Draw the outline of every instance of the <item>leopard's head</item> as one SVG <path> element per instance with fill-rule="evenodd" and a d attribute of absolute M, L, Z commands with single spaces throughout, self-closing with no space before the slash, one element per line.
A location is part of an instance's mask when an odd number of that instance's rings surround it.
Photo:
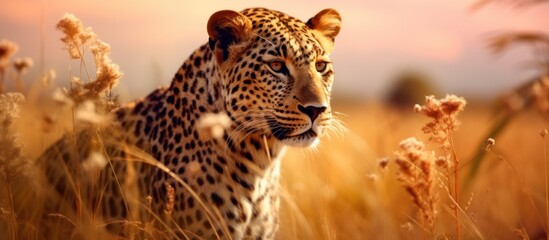
<path fill-rule="evenodd" d="M 330 103 L 330 95 L 334 78 L 334 70 L 329 56 L 334 47 L 334 41 L 340 30 L 341 18 L 338 12 L 332 9 L 326 9 L 304 22 L 280 12 L 261 8 L 253 8 L 238 12 L 226 10 L 213 13 L 208 22 L 209 46 L 213 53 L 222 79 L 223 95 L 226 110 L 238 130 L 245 133 L 258 132 L 271 135 L 285 144 L 295 146 L 309 146 L 316 143 L 327 127 L 331 124 L 332 114 Z"/>

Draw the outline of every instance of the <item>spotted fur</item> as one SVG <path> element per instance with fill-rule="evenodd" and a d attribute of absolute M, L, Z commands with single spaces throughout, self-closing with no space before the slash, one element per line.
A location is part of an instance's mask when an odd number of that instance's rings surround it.
<path fill-rule="evenodd" d="M 306 147 L 315 144 L 331 121 L 330 95 L 333 79 L 333 68 L 329 57 L 341 24 L 340 15 L 333 9 L 323 10 L 308 21 L 304 22 L 280 12 L 262 8 L 250 8 L 239 13 L 227 10 L 214 13 L 208 22 L 209 41 L 191 54 L 178 70 L 170 86 L 157 89 L 145 98 L 116 110 L 117 120 L 123 130 L 119 140 L 137 146 L 165 165 L 191 188 L 191 192 L 158 167 L 137 166 L 138 185 L 143 194 L 140 201 L 146 206 L 145 196 L 152 196 L 152 208 L 160 217 L 165 209 L 168 189 L 174 188 L 174 210 L 170 217 L 178 226 L 191 234 L 186 236 L 208 239 L 222 238 L 243 239 L 274 239 L 278 224 L 280 159 L 286 146 Z M 128 219 L 128 210 L 119 186 L 124 186 L 126 165 L 117 163 L 114 167 L 119 184 L 114 184 L 114 174 L 102 174 L 111 183 L 102 196 L 102 209 L 106 219 Z M 196 127 L 202 117 L 209 113 L 227 114 L 231 121 L 231 126 L 225 130 L 221 138 L 216 138 Z M 114 150 L 107 146 L 107 152 L 112 155 Z"/>

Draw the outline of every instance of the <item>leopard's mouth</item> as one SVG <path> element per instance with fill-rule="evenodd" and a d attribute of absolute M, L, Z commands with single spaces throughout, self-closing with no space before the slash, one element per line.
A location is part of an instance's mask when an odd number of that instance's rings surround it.
<path fill-rule="evenodd" d="M 295 129 L 283 127 L 278 124 L 274 120 L 269 122 L 272 135 L 283 143 L 291 146 L 300 147 L 306 147 L 315 145 L 319 142 L 320 129 L 311 127 L 305 131 L 295 134 L 294 135 Z"/>
<path fill-rule="evenodd" d="M 314 138 L 318 137 L 318 134 L 311 128 L 305 131 L 305 132 L 293 135 L 286 136 L 286 138 Z"/>
<path fill-rule="evenodd" d="M 312 127 L 304 132 L 299 134 L 287 136 L 285 137 L 287 138 L 280 140 L 284 143 L 291 146 L 300 147 L 309 147 L 318 144 L 319 140 L 319 135 Z"/>

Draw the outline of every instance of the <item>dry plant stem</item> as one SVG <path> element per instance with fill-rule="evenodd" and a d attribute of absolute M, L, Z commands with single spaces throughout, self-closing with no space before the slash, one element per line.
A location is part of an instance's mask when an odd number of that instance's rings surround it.
<path fill-rule="evenodd" d="M 521 178 L 521 176 L 517 170 L 510 161 L 506 158 L 500 155 L 495 155 L 497 158 L 505 162 L 509 168 L 510 169 L 511 169 L 513 174 L 517 180 L 527 197 L 528 201 L 531 206 L 531 207 L 536 210 L 534 212 L 540 225 L 544 225 L 544 223 L 543 219 L 541 215 L 541 210 L 538 210 L 537 203 L 536 205 L 536 200 L 534 200 L 533 194 L 527 186 L 525 180 Z"/>
<path fill-rule="evenodd" d="M 45 71 L 45 35 L 46 37 L 45 31 L 46 27 L 45 26 L 45 1 L 42 1 L 41 5 L 40 20 L 40 73 L 44 73 Z"/>
<path fill-rule="evenodd" d="M 4 75 L 3 71 L 0 71 L 0 94 L 4 92 Z"/>
<path fill-rule="evenodd" d="M 270 151 L 269 149 L 267 140 L 265 135 L 263 135 L 263 140 L 265 148 L 266 153 L 270 163 L 271 162 L 272 162 Z"/>
<path fill-rule="evenodd" d="M 450 151 L 452 156 L 447 158 L 453 158 L 453 166 L 447 168 L 448 178 L 448 193 L 452 196 L 451 187 L 451 179 L 452 169 L 453 167 L 454 183 L 454 189 L 452 199 L 454 202 L 455 223 L 456 233 L 456 239 L 460 240 L 459 207 L 459 162 L 452 137 L 452 133 L 459 127 L 460 122 L 457 118 L 458 114 L 463 110 L 467 102 L 464 98 L 453 95 L 446 95 L 446 98 L 438 99 L 431 95 L 432 96 L 426 96 L 425 105 L 422 106 L 417 103 L 414 107 L 414 111 L 423 114 L 432 119 L 431 122 L 427 123 L 422 129 L 425 133 L 429 135 L 429 140 L 439 145 L 439 146 L 443 152 Z"/>
<path fill-rule="evenodd" d="M 6 179 L 6 184 L 8 195 L 8 199 L 10 207 L 9 219 L 10 239 L 14 240 L 18 239 L 17 234 L 17 219 L 16 219 L 14 211 L 15 211 L 13 199 L 13 194 L 11 186 L 11 182 L 9 174 L 7 174 Z"/>
<path fill-rule="evenodd" d="M 126 153 L 132 157 L 127 159 L 138 162 L 145 163 L 158 168 L 166 173 L 182 186 L 190 193 L 192 197 L 198 200 L 199 205 L 205 212 L 206 216 L 205 216 L 208 222 L 211 226 L 215 226 L 213 220 L 222 221 L 222 219 L 214 219 L 215 215 L 211 212 L 210 207 L 200 200 L 200 196 L 182 179 L 173 172 L 163 164 L 155 160 L 150 158 L 146 153 L 144 154 L 139 150 L 132 147 L 124 144 L 123 146 L 128 147 L 126 148 L 132 150 Z M 214 233 L 216 235 L 216 239 L 221 239 L 218 233 L 215 230 Z"/>
<path fill-rule="evenodd" d="M 547 147 L 545 141 L 545 136 L 541 136 L 543 137 L 543 160 L 545 168 L 545 214 L 546 216 L 545 220 L 546 224 L 545 233 L 546 238 L 549 239 L 549 193 L 547 189 Z"/>
<path fill-rule="evenodd" d="M 88 79 L 88 81 L 91 81 L 91 76 L 89 72 L 85 62 L 84 59 L 84 49 L 79 46 L 78 45 L 77 41 L 75 41 L 74 36 L 72 39 L 74 42 L 76 46 L 76 49 L 78 49 L 79 59 L 80 57 L 81 63 L 80 72 L 82 69 L 82 65 L 86 72 Z"/>
<path fill-rule="evenodd" d="M 459 214 L 459 210 L 458 212 L 459 204 L 459 177 L 458 173 L 459 167 L 459 160 L 456 153 L 454 145 L 452 136 L 450 134 L 449 136 L 450 146 L 451 146 L 454 163 L 454 196 L 455 202 L 454 211 L 455 215 L 456 235 L 456 239 L 460 240 Z"/>
<path fill-rule="evenodd" d="M 78 149 L 76 137 L 77 137 L 77 133 L 75 115 L 75 110 L 73 106 L 71 110 L 72 117 L 73 127 L 71 135 L 72 144 L 73 146 L 74 156 L 73 160 L 75 161 L 74 167 L 75 165 L 75 173 L 79 173 L 80 171 L 79 167 L 80 165 L 80 160 L 78 156 Z M 82 219 L 82 208 L 80 183 L 80 179 L 79 174 L 75 174 L 75 193 L 74 193 L 76 197 L 76 212 L 79 219 Z"/>
<path fill-rule="evenodd" d="M 17 73 L 16 82 L 16 90 L 19 92 L 24 94 L 25 88 L 24 83 L 21 77 L 22 75 L 22 73 L 20 72 Z"/>

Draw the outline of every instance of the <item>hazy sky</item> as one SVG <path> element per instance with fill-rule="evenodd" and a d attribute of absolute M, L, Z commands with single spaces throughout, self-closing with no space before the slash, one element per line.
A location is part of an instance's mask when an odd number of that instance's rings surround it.
<path fill-rule="evenodd" d="M 343 19 L 342 31 L 336 40 L 336 48 L 332 55 L 336 73 L 335 92 L 365 96 L 374 96 L 381 93 L 387 88 L 392 76 L 402 69 L 411 68 L 419 69 L 432 76 L 437 86 L 444 92 L 490 97 L 515 86 L 536 72 L 525 70 L 523 62 L 532 58 L 532 51 L 526 47 L 518 47 L 497 58 L 486 47 L 486 38 L 507 30 L 549 31 L 549 3 L 517 10 L 505 5 L 491 5 L 476 11 L 468 10 L 473 1 L 453 0 L 402 0 L 336 1 L 252 1 L 237 0 L 223 1 L 144 0 L 140 1 L 104 0 L 75 1 L 49 0 L 1 0 L 0 15 L 0 37 L 17 42 L 20 46 L 19 57 L 29 56 L 35 59 L 35 68 L 30 74 L 37 74 L 39 70 L 41 15 L 44 19 L 46 48 L 44 67 L 56 69 L 59 81 L 66 81 L 68 73 L 68 60 L 59 40 L 61 33 L 55 30 L 55 24 L 64 12 L 71 12 L 82 20 L 85 26 L 91 26 L 100 38 L 111 45 L 113 61 L 119 64 L 124 74 L 119 90 L 135 96 L 142 95 L 159 85 L 168 83 L 184 59 L 198 46 L 207 41 L 206 22 L 213 12 L 223 9 L 241 10 L 248 7 L 261 6 L 283 11 L 305 21 L 324 8 L 330 7 L 339 11 Z"/>

